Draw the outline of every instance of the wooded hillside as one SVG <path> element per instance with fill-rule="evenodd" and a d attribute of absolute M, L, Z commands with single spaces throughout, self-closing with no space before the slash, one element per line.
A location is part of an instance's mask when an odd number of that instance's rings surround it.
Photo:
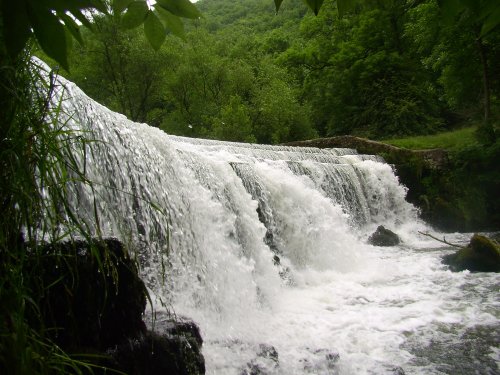
<path fill-rule="evenodd" d="M 498 26 L 482 34 L 483 19 L 478 15 L 491 4 L 485 0 L 477 3 L 477 9 L 465 9 L 445 18 L 436 0 L 414 1 L 394 1 L 384 0 L 364 2 L 340 18 L 333 1 L 325 1 L 317 17 L 299 0 L 284 1 L 278 13 L 271 0 L 202 0 L 196 4 L 203 15 L 203 19 L 186 22 L 184 39 L 169 35 L 159 51 L 152 51 L 141 29 L 127 30 L 112 16 L 99 16 L 94 21 L 96 32 L 85 35 L 88 42 L 84 47 L 77 46 L 70 62 L 72 68 L 70 77 L 92 97 L 136 121 L 144 121 L 173 134 L 262 143 L 278 143 L 315 137 L 350 134 L 377 139 L 432 133 L 469 123 L 487 123 L 487 137 L 499 115 L 500 65 L 500 31 Z"/>

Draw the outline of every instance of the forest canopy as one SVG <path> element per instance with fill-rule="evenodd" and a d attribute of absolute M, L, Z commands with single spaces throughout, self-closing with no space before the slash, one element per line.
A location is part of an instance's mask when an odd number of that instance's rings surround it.
<path fill-rule="evenodd" d="M 89 28 L 79 28 L 83 44 L 74 44 L 67 66 L 71 66 L 69 75 L 88 95 L 135 121 L 146 122 L 173 134 L 247 142 L 278 143 L 321 136 L 352 134 L 378 139 L 432 133 L 472 123 L 484 124 L 491 134 L 499 116 L 500 60 L 499 6 L 492 1 L 380 0 L 308 1 L 292 0 L 283 1 L 251 0 L 238 2 L 227 0 L 202 0 L 180 15 L 193 20 L 168 19 L 165 0 L 148 9 L 134 10 L 133 5 L 141 2 L 114 1 L 111 8 L 92 17 Z M 147 19 L 157 14 L 161 23 L 153 27 Z"/>

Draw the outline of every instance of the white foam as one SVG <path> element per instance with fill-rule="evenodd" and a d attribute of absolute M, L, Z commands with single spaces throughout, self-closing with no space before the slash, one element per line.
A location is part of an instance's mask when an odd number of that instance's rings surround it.
<path fill-rule="evenodd" d="M 146 125 L 133 123 L 90 100 L 75 86 L 61 79 L 66 88 L 64 105 L 67 117 L 60 119 L 76 130 L 91 131 L 96 140 L 81 158 L 95 187 L 74 186 L 75 204 L 81 216 L 91 222 L 95 202 L 105 235 L 117 236 L 135 248 L 142 265 L 142 274 L 161 309 L 164 305 L 195 320 L 201 326 L 208 374 L 240 374 L 251 365 L 260 366 L 269 374 L 390 374 L 400 365 L 408 374 L 439 373 L 439 361 L 427 357 L 419 363 L 416 348 L 425 347 L 435 338 L 450 335 L 457 341 L 466 329 L 480 325 L 498 326 L 498 275 L 492 274 L 451 273 L 440 262 L 440 257 L 451 250 L 417 232 L 429 230 L 417 217 L 416 210 L 404 200 L 405 192 L 389 166 L 373 158 L 360 156 L 351 150 L 316 151 L 312 149 L 294 151 L 289 149 L 205 141 L 193 141 L 170 136 Z M 379 225 L 384 225 L 400 234 L 404 244 L 391 248 L 379 248 L 365 244 L 367 236 Z M 279 367 L 273 360 L 257 356 L 262 344 L 274 346 L 279 355 Z M 490 358 L 498 363 L 498 352 L 492 349 Z M 274 255 L 279 256 L 281 267 L 273 265 Z M 465 240 L 457 233 L 450 240 Z"/>

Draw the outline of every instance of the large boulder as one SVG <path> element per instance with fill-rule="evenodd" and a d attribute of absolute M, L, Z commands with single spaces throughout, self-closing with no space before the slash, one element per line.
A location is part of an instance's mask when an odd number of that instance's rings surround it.
<path fill-rule="evenodd" d="M 179 331 L 175 331 L 175 334 L 165 333 L 161 334 L 149 331 L 138 338 L 126 340 L 121 344 L 108 352 L 114 361 L 112 368 L 122 371 L 127 374 L 140 375 L 162 375 L 166 374 L 179 375 L 197 375 L 205 373 L 205 365 L 204 358 L 201 352 L 201 337 L 197 326 L 192 323 L 190 325 L 190 331 L 194 329 L 196 332 L 194 335 L 184 330 L 186 327 L 185 322 L 181 322 Z M 195 336 L 200 337 L 198 341 Z"/>
<path fill-rule="evenodd" d="M 375 246 L 395 246 L 399 244 L 400 240 L 399 236 L 390 230 L 387 229 L 383 226 L 379 226 L 375 232 L 367 239 L 369 243 Z"/>
<path fill-rule="evenodd" d="M 141 317 L 146 307 L 146 288 L 139 276 L 135 262 L 130 257 L 120 241 L 112 238 L 104 240 L 76 241 L 45 245 L 37 249 L 43 256 L 36 257 L 37 263 L 29 265 L 32 269 L 28 271 L 32 286 L 40 297 L 38 304 L 44 325 L 48 328 L 53 341 L 66 350 L 70 351 L 83 350 L 103 350 L 120 342 L 129 337 L 135 337 L 146 332 L 146 327 Z"/>
<path fill-rule="evenodd" d="M 33 258 L 24 271 L 27 283 L 38 294 L 38 313 L 31 318 L 33 325 L 42 324 L 47 330 L 50 339 L 68 353 L 88 353 L 94 355 L 96 365 L 103 368 L 103 373 L 107 373 L 105 367 L 135 375 L 150 374 L 196 375 L 205 373 L 204 359 L 201 353 L 202 339 L 198 328 L 192 321 L 168 319 L 168 323 L 155 326 L 155 331 L 148 330 L 143 318 L 147 299 L 146 288 L 138 273 L 136 262 L 131 258 L 121 242 L 115 239 L 84 241 L 80 240 L 63 243 L 40 245 L 35 248 L 28 248 L 28 252 L 36 251 L 41 255 Z"/>
<path fill-rule="evenodd" d="M 449 265 L 451 270 L 458 272 L 464 270 L 468 270 L 472 272 L 500 272 L 500 245 L 494 240 L 482 235 L 474 234 L 467 247 L 462 248 L 455 253 L 444 256 L 443 263 Z"/>

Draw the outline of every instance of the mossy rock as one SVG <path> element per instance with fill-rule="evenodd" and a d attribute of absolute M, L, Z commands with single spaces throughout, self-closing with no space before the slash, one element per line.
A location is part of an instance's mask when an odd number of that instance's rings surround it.
<path fill-rule="evenodd" d="M 381 246 L 385 247 L 394 246 L 398 245 L 401 241 L 398 235 L 382 226 L 379 226 L 375 232 L 368 238 L 368 243 L 369 243 L 375 246 Z"/>
<path fill-rule="evenodd" d="M 456 253 L 448 255 L 443 258 L 443 263 L 444 263 L 450 266 L 451 270 L 459 272 L 459 271 L 468 270 L 472 272 L 500 272 L 500 247 L 497 242 L 482 235 L 476 234 L 472 237 L 468 246 L 457 251 Z"/>

